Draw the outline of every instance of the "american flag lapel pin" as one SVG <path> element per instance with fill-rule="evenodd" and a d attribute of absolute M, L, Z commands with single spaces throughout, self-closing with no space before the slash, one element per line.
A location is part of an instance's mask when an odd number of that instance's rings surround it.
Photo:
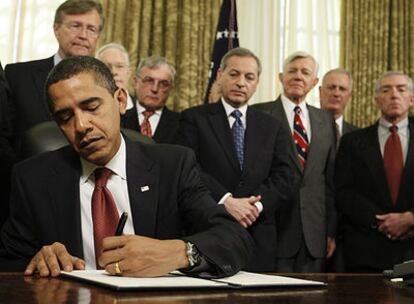
<path fill-rule="evenodd" d="M 142 193 L 143 192 L 149 191 L 150 187 L 149 189 L 149 186 L 145 185 L 146 186 L 143 186 L 140 188 Z"/>

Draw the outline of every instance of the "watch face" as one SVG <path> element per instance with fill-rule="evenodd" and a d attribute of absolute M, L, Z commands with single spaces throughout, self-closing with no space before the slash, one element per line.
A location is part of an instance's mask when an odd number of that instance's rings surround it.
<path fill-rule="evenodd" d="M 187 255 L 190 266 L 191 267 L 198 266 L 201 262 L 201 257 L 198 250 L 195 246 L 195 245 L 189 242 L 186 243 L 187 247 Z"/>

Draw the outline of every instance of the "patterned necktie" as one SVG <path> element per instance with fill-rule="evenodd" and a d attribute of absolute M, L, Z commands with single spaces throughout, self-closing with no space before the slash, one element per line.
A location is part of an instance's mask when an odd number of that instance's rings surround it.
<path fill-rule="evenodd" d="M 309 144 L 307 134 L 301 119 L 300 116 L 301 110 L 299 106 L 296 106 L 294 109 L 295 114 L 294 117 L 294 128 L 293 137 L 296 147 L 298 155 L 299 160 L 302 166 L 303 169 L 305 166 Z"/>
<path fill-rule="evenodd" d="M 242 123 L 241 119 L 242 113 L 238 110 L 234 110 L 231 114 L 231 116 L 235 118 L 235 122 L 233 124 L 232 128 L 233 140 L 238 159 L 239 161 L 241 171 L 243 167 L 244 155 L 244 142 L 245 130 Z"/>
<path fill-rule="evenodd" d="M 94 238 L 96 265 L 98 270 L 98 258 L 102 252 L 102 242 L 105 237 L 114 235 L 119 218 L 119 214 L 112 195 L 106 185 L 109 178 L 112 173 L 108 168 L 97 168 L 95 171 L 95 187 L 92 196 L 92 214 Z"/>
<path fill-rule="evenodd" d="M 340 128 L 339 124 L 335 122 L 336 140 L 336 147 L 338 147 L 340 142 L 341 135 Z"/>
<path fill-rule="evenodd" d="M 392 125 L 389 129 L 391 134 L 389 136 L 385 144 L 384 149 L 384 166 L 386 173 L 388 183 L 393 204 L 396 204 L 398 196 L 401 178 L 403 170 L 403 156 L 401 144 L 400 139 L 398 133 L 398 128 L 396 125 Z"/>
<path fill-rule="evenodd" d="M 149 118 L 156 112 L 152 111 L 146 110 L 143 112 L 144 118 L 144 119 L 141 125 L 140 126 L 140 133 L 148 137 L 152 138 L 152 132 L 151 125 L 149 121 Z"/>

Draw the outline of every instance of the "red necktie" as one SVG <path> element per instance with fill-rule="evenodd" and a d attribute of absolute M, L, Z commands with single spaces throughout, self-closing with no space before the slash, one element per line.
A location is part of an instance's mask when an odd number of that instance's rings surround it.
<path fill-rule="evenodd" d="M 389 129 L 391 133 L 388 138 L 385 144 L 384 149 L 384 166 L 387 177 L 388 183 L 393 204 L 395 205 L 397 201 L 399 190 L 401 178 L 403 170 L 403 157 L 400 139 L 398 133 L 398 128 L 396 125 L 392 125 Z"/>
<path fill-rule="evenodd" d="M 106 185 L 109 178 L 112 173 L 108 168 L 97 168 L 95 171 L 95 187 L 92 196 L 92 215 L 94 235 L 94 239 L 96 264 L 98 270 L 98 258 L 102 252 L 102 242 L 105 237 L 114 235 L 119 218 L 119 214 L 112 195 Z"/>
<path fill-rule="evenodd" d="M 149 121 L 149 118 L 156 112 L 152 111 L 146 110 L 143 112 L 144 118 L 144 119 L 141 125 L 140 126 L 140 133 L 144 135 L 151 138 L 153 134 L 152 133 L 151 125 Z"/>
<path fill-rule="evenodd" d="M 301 119 L 300 116 L 301 110 L 299 106 L 296 106 L 294 109 L 295 114 L 294 115 L 294 128 L 293 137 L 296 147 L 298 155 L 299 160 L 302 166 L 302 168 L 304 168 L 306 161 L 309 144 L 307 134 Z"/>

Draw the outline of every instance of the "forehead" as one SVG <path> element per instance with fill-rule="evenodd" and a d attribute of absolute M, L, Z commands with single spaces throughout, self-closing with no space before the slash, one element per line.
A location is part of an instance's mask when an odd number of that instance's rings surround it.
<path fill-rule="evenodd" d="M 350 82 L 348 75 L 347 75 L 343 73 L 330 73 L 324 78 L 324 82 L 323 83 L 328 85 L 329 84 L 339 84 L 349 86 L 349 82 Z"/>
<path fill-rule="evenodd" d="M 51 85 L 48 90 L 48 93 L 53 103 L 53 107 L 54 111 L 66 108 L 72 108 L 77 106 L 81 102 L 86 100 L 90 98 L 100 98 L 104 99 L 111 96 L 108 90 L 97 84 L 92 74 L 86 72 L 75 75 L 68 79 L 62 80 L 58 82 Z"/>
<path fill-rule="evenodd" d="M 225 70 L 236 70 L 241 71 L 245 73 L 253 73 L 257 74 L 258 72 L 258 66 L 256 61 L 253 57 L 249 57 L 233 56 L 228 59 L 227 64 Z"/>
<path fill-rule="evenodd" d="M 166 64 L 161 64 L 160 66 L 152 68 L 146 66 L 141 69 L 140 76 L 144 77 L 147 76 L 155 78 L 166 79 L 170 79 L 172 78 L 172 74 L 170 69 L 168 65 Z"/>
<path fill-rule="evenodd" d="M 389 86 L 406 86 L 408 85 L 408 81 L 406 77 L 403 75 L 387 75 L 389 76 L 385 76 L 380 82 L 380 87 Z"/>
<path fill-rule="evenodd" d="M 99 59 L 106 63 L 118 62 L 127 63 L 126 54 L 120 50 L 116 48 L 108 48 L 101 52 L 99 56 Z"/>
<path fill-rule="evenodd" d="M 287 64 L 287 68 L 305 68 L 309 69 L 313 71 L 315 68 L 315 63 L 313 59 L 309 57 L 305 57 L 307 58 L 297 58 Z"/>
<path fill-rule="evenodd" d="M 84 13 L 78 14 L 72 14 L 62 13 L 62 22 L 78 22 L 99 27 L 101 21 L 100 18 L 99 13 L 94 9 Z"/>

